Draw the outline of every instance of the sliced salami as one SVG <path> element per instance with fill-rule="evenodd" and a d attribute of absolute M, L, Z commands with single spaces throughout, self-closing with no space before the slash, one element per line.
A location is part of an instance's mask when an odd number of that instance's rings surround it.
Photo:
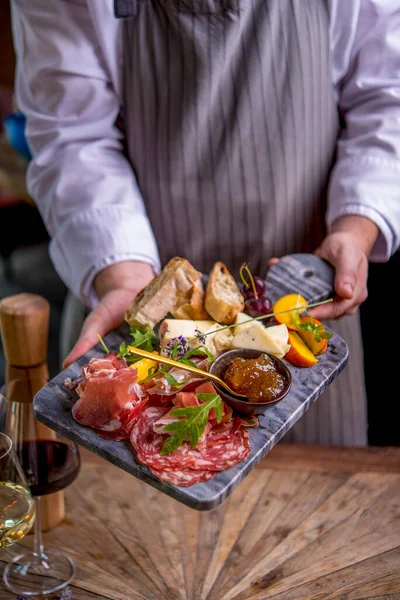
<path fill-rule="evenodd" d="M 195 463 L 195 458 L 190 454 L 191 446 L 185 443 L 179 447 L 176 451 L 164 456 L 159 455 L 166 437 L 153 431 L 153 424 L 164 416 L 169 410 L 162 407 L 149 407 L 143 411 L 132 431 L 130 440 L 136 452 L 137 460 L 153 469 L 167 471 L 177 471 L 189 468 Z"/>
<path fill-rule="evenodd" d="M 239 418 L 235 418 L 231 428 L 227 431 L 216 434 L 210 433 L 196 450 L 192 449 L 191 453 L 195 458 L 194 466 L 190 467 L 193 469 L 216 471 L 222 471 L 235 465 L 245 459 L 248 455 L 250 451 L 249 434 L 242 426 Z"/>
<path fill-rule="evenodd" d="M 186 487 L 203 482 L 208 481 L 214 477 L 215 473 L 207 470 L 201 471 L 202 470 L 185 469 L 181 471 L 167 471 L 152 469 L 149 470 L 160 479 L 164 481 L 180 487 Z"/>
<path fill-rule="evenodd" d="M 183 471 L 187 469 L 203 471 L 221 471 L 233 466 L 247 457 L 250 450 L 248 432 L 241 427 L 240 419 L 235 418 L 230 429 L 221 433 L 214 434 L 210 433 L 199 445 L 197 449 L 193 449 L 188 442 L 183 443 L 177 450 L 165 456 L 161 456 L 160 452 L 166 436 L 155 432 L 152 425 L 161 419 L 169 411 L 161 407 L 149 407 L 142 413 L 132 431 L 131 442 L 136 452 L 138 460 L 152 469 L 158 471 Z"/>

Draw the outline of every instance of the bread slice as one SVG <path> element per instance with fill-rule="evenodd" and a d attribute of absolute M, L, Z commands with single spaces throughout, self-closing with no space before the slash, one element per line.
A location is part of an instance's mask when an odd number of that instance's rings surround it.
<path fill-rule="evenodd" d="M 161 272 L 135 297 L 125 314 L 125 319 L 128 324 L 139 327 L 149 325 L 152 329 L 158 323 L 166 317 L 168 313 L 176 311 L 178 307 L 189 303 L 193 293 L 193 287 L 195 283 L 201 279 L 202 274 L 196 270 L 188 261 L 182 258 L 176 257 L 171 259 Z"/>
<path fill-rule="evenodd" d="M 236 321 L 237 316 L 244 308 L 244 299 L 234 279 L 224 264 L 218 261 L 214 266 L 209 278 L 208 284 L 206 290 L 205 303 L 205 307 L 210 316 L 217 322 L 225 324 L 232 324 Z"/>
<path fill-rule="evenodd" d="M 204 306 L 204 288 L 201 280 L 197 280 L 192 289 L 192 293 L 189 302 L 181 305 L 175 310 L 170 313 L 177 319 L 204 320 L 209 319 L 209 316 Z"/>

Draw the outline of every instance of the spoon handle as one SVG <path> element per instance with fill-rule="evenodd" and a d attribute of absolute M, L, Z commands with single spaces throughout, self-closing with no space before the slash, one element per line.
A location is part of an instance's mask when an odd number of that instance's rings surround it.
<path fill-rule="evenodd" d="M 221 379 L 219 377 L 208 372 L 182 363 L 166 357 L 156 354 L 131 346 L 127 347 L 131 353 L 141 357 L 150 359 L 154 361 L 185 370 L 211 380 L 217 383 L 229 392 L 235 396 L 246 398 L 246 396 L 235 392 Z"/>

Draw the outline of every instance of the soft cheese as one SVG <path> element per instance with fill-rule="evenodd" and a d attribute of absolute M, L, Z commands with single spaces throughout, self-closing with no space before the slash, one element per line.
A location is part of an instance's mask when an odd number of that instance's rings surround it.
<path fill-rule="evenodd" d="M 198 321 L 182 319 L 165 319 L 161 324 L 159 328 L 159 332 L 160 346 L 163 347 L 167 345 L 167 343 L 180 336 L 183 336 L 187 341 L 196 337 L 196 329 L 203 333 L 217 324 L 211 320 L 200 320 Z"/>
<path fill-rule="evenodd" d="M 210 320 L 200 320 L 196 321 L 171 319 L 165 319 L 161 324 L 159 330 L 161 353 L 165 352 L 166 345 L 175 338 L 182 336 L 187 340 L 191 348 L 203 345 L 196 335 L 199 331 L 204 334 L 209 334 L 205 336 L 205 345 L 214 356 L 218 356 L 231 348 L 231 344 L 233 337 L 230 329 L 226 329 L 222 325 Z"/>

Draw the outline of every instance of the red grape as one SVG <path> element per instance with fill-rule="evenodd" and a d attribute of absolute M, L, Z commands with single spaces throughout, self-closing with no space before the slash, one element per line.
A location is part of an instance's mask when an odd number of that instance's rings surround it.
<path fill-rule="evenodd" d="M 265 280 L 264 281 L 261 277 L 255 276 L 253 278 L 256 290 L 258 297 L 260 297 L 264 296 L 267 289 L 267 286 Z"/>
<path fill-rule="evenodd" d="M 243 292 L 242 292 L 244 297 L 246 301 L 252 299 L 256 298 L 255 297 L 254 293 L 251 287 L 247 288 L 244 288 Z"/>
<path fill-rule="evenodd" d="M 254 318 L 272 313 L 272 304 L 269 298 L 264 296 L 258 299 L 252 298 L 246 300 L 245 305 L 245 313 Z"/>

